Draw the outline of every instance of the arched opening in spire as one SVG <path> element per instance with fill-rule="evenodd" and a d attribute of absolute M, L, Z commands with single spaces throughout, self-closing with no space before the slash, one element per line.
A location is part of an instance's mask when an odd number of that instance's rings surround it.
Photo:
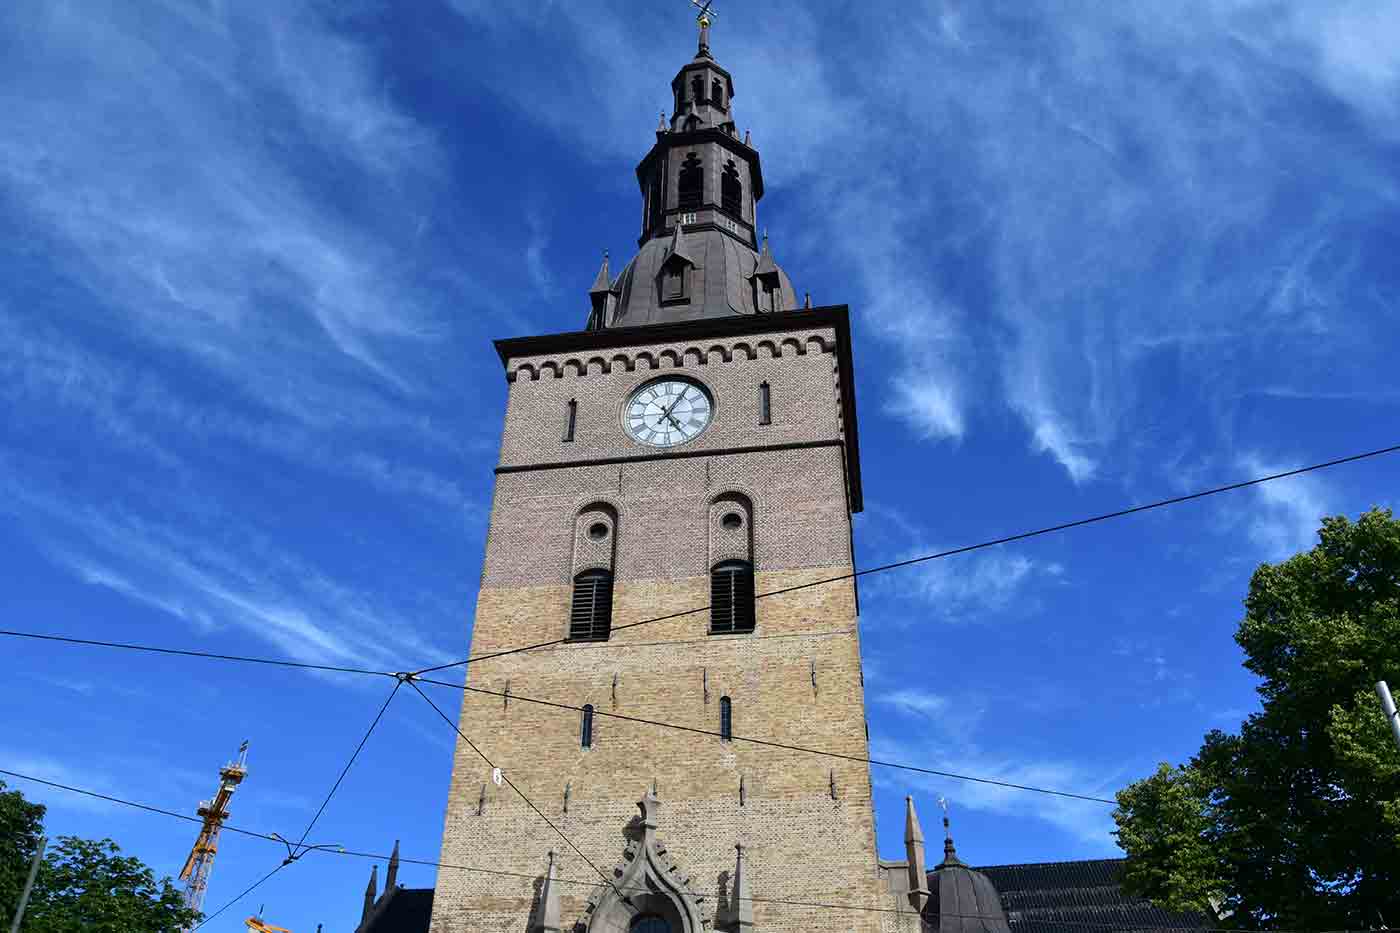
<path fill-rule="evenodd" d="M 697 210 L 703 201 L 703 175 L 701 161 L 695 152 L 690 152 L 680 167 L 678 182 L 678 207 L 682 210 Z"/>
<path fill-rule="evenodd" d="M 721 176 L 721 206 L 723 211 L 735 218 L 742 220 L 743 198 L 743 186 L 734 162 L 729 159 Z"/>
<path fill-rule="evenodd" d="M 717 77 L 711 84 L 711 89 L 710 100 L 713 106 L 722 109 L 725 107 L 724 94 L 722 83 Z"/>
<path fill-rule="evenodd" d="M 697 74 L 691 81 L 692 100 L 697 104 L 703 102 L 705 98 L 705 87 L 703 78 Z"/>

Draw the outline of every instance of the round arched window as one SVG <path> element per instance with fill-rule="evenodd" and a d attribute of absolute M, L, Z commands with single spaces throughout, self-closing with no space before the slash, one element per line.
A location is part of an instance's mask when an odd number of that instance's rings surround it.
<path fill-rule="evenodd" d="M 630 933 L 672 933 L 672 927 L 664 918 L 655 914 L 647 914 L 635 917 L 629 928 Z"/>

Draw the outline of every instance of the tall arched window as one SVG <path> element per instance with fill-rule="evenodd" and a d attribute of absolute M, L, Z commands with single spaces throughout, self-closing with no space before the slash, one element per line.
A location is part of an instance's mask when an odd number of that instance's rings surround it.
<path fill-rule="evenodd" d="M 725 696 L 721 698 L 719 706 L 720 714 L 720 736 L 722 740 L 727 742 L 732 740 L 732 703 L 730 697 Z"/>
<path fill-rule="evenodd" d="M 692 98 L 697 104 L 702 102 L 705 99 L 703 78 L 698 75 L 692 78 L 691 84 Z"/>
<path fill-rule="evenodd" d="M 585 749 L 591 748 L 593 744 L 593 722 L 594 708 L 590 703 L 582 708 L 580 740 L 581 747 Z"/>
<path fill-rule="evenodd" d="M 592 569 L 581 572 L 575 577 L 568 639 L 579 641 L 605 641 L 609 639 L 612 602 L 612 575 L 608 570 Z"/>
<path fill-rule="evenodd" d="M 695 152 L 688 154 L 679 171 L 678 184 L 678 207 L 683 210 L 696 210 L 703 201 L 703 175 L 701 167 L 701 162 Z"/>
<path fill-rule="evenodd" d="M 718 79 L 714 79 L 711 84 L 711 102 L 715 107 L 724 108 L 724 98 L 722 84 Z"/>
<path fill-rule="evenodd" d="M 629 926 L 629 933 L 673 933 L 671 925 L 661 916 L 654 914 L 646 914 L 635 917 Z"/>
<path fill-rule="evenodd" d="M 721 206 L 723 211 L 738 219 L 742 219 L 742 209 L 743 205 L 742 186 L 737 170 L 733 162 L 728 161 L 721 176 Z"/>
<path fill-rule="evenodd" d="M 715 565 L 711 575 L 711 615 L 710 634 L 742 633 L 751 632 L 755 629 L 754 608 L 755 596 L 753 570 L 750 562 L 738 560 L 727 560 Z"/>

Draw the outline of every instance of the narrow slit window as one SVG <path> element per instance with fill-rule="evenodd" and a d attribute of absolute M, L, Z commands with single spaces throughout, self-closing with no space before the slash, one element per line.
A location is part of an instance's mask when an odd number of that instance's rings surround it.
<path fill-rule="evenodd" d="M 759 423 L 762 425 L 771 425 L 771 390 L 770 385 L 766 382 L 762 382 L 759 388 Z"/>
<path fill-rule="evenodd" d="M 723 741 L 727 742 L 731 741 L 733 736 L 732 723 L 732 703 L 730 697 L 725 696 L 721 698 L 719 706 L 720 712 L 720 736 Z"/>
<path fill-rule="evenodd" d="M 574 584 L 569 633 L 569 641 L 607 641 L 610 635 L 610 622 L 612 603 L 612 574 L 605 570 L 588 570 L 577 575 Z"/>
<path fill-rule="evenodd" d="M 593 723 L 594 707 L 590 704 L 584 706 L 582 710 L 580 739 L 581 747 L 585 749 L 591 748 L 593 744 Z"/>
<path fill-rule="evenodd" d="M 575 434 L 577 410 L 577 401 L 572 399 L 567 403 L 566 418 L 566 422 L 562 439 L 565 442 L 571 442 L 575 439 Z"/>
<path fill-rule="evenodd" d="M 715 565 L 711 575 L 711 634 L 753 633 L 755 627 L 754 608 L 754 581 L 752 565 L 746 561 L 732 560 Z"/>

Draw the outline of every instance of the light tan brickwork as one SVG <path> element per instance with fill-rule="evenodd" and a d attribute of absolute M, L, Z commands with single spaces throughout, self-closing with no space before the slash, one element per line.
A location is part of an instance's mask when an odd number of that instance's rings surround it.
<path fill-rule="evenodd" d="M 624 863 L 624 848 L 636 835 L 637 802 L 653 785 L 660 802 L 656 836 L 698 900 L 707 929 L 727 929 L 736 843 L 744 846 L 745 886 L 753 895 L 756 931 L 895 930 L 890 914 L 767 903 L 775 899 L 889 908 L 877 865 L 869 778 L 855 584 L 847 579 L 756 600 L 754 633 L 711 636 L 705 610 L 630 628 L 630 624 L 708 605 L 710 568 L 721 558 L 752 557 L 758 594 L 843 576 L 852 570 L 847 450 L 833 329 L 795 330 L 705 343 L 693 354 L 685 343 L 633 346 L 607 353 L 508 360 L 513 379 L 470 655 L 474 657 L 567 636 L 573 574 L 586 567 L 611 567 L 615 575 L 613 634 L 607 642 L 562 644 L 470 665 L 468 684 L 500 695 L 465 693 L 460 727 L 558 829 L 554 830 L 507 785 L 495 786 L 488 763 L 463 742 L 457 749 L 445 821 L 442 862 L 515 874 L 492 875 L 440 869 L 433 909 L 433 933 L 530 930 L 538 918 L 548 851 L 556 851 L 564 930 L 589 920 L 589 896 Z M 701 381 L 714 398 L 714 421 L 695 441 L 661 455 L 626 438 L 619 411 L 634 388 L 670 370 Z M 717 732 L 722 697 L 732 702 L 734 734 L 852 756 L 849 761 L 613 718 L 613 713 Z M 579 713 L 526 700 L 595 708 L 590 749 L 581 747 Z M 758 385 L 771 385 L 772 425 L 758 424 Z M 567 402 L 578 402 L 574 440 L 563 441 Z M 602 541 L 587 534 L 595 522 L 608 526 Z M 730 512 L 742 517 L 739 530 L 722 524 Z"/>

